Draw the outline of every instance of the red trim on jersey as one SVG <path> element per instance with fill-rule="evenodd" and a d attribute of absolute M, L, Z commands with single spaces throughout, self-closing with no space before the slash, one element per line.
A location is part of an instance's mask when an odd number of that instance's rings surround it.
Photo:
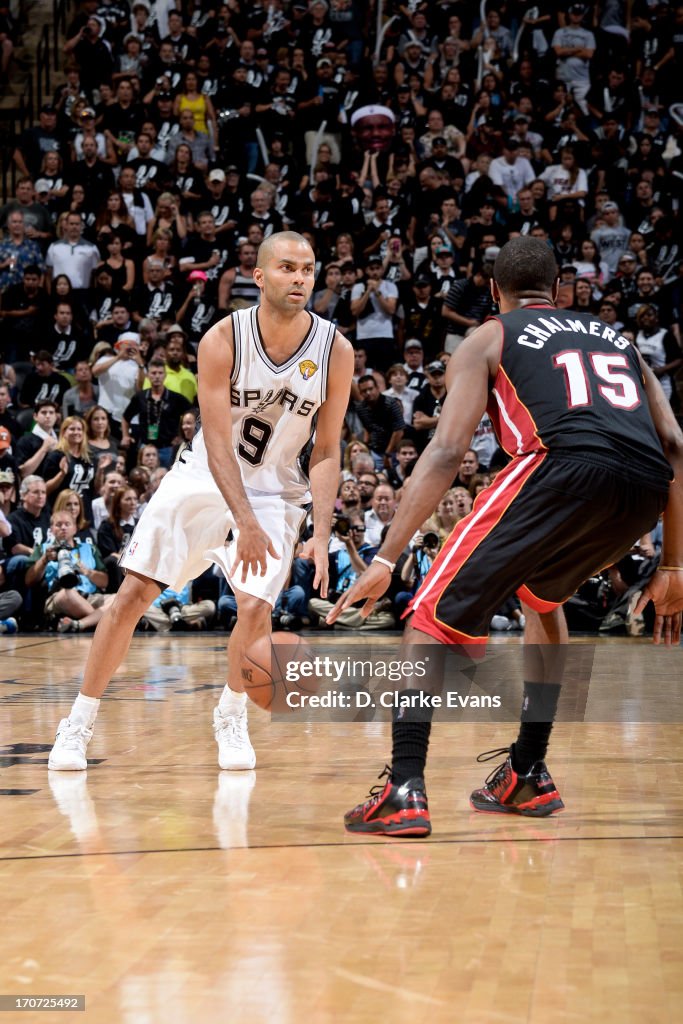
<path fill-rule="evenodd" d="M 443 642 L 484 646 L 489 633 L 477 636 L 467 634 L 436 618 L 437 605 L 459 570 L 474 553 L 502 518 L 508 508 L 546 457 L 546 452 L 535 452 L 513 461 L 497 475 L 493 483 L 479 495 L 472 511 L 458 523 L 446 541 L 419 589 L 411 601 L 405 614 L 413 613 L 412 626 Z M 485 567 L 482 567 L 482 586 L 486 586 Z"/>
<path fill-rule="evenodd" d="M 534 451 L 547 450 L 538 433 L 538 429 L 530 410 L 520 398 L 514 385 L 501 364 L 492 389 L 496 393 L 492 396 L 498 407 L 499 414 L 497 418 L 502 446 L 511 454 L 518 456 Z"/>
<path fill-rule="evenodd" d="M 547 601 L 538 597 L 524 584 L 516 592 L 520 600 L 535 611 L 542 614 L 550 612 L 561 606 L 562 602 L 555 602 Z"/>

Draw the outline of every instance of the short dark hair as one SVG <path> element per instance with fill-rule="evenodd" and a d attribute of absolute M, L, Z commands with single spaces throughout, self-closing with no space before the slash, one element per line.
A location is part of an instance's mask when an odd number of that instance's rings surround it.
<path fill-rule="evenodd" d="M 35 264 L 30 264 L 25 266 L 23 272 L 24 276 L 28 275 L 32 275 L 41 276 L 42 270 Z"/>
<path fill-rule="evenodd" d="M 149 368 L 154 367 L 160 367 L 165 369 L 166 364 L 162 359 L 154 357 L 148 364 Z"/>
<path fill-rule="evenodd" d="M 554 254 L 544 240 L 527 236 L 520 236 L 509 241 L 502 247 L 494 263 L 493 277 L 500 290 L 506 294 L 513 295 L 551 290 L 558 275 L 558 269 Z"/>
<path fill-rule="evenodd" d="M 358 381 L 359 388 L 361 384 L 368 381 L 376 385 L 376 380 L 372 374 L 368 373 L 361 376 Z"/>

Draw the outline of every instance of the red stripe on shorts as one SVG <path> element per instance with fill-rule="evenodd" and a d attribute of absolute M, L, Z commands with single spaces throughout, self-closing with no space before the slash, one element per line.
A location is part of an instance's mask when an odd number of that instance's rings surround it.
<path fill-rule="evenodd" d="M 405 614 L 413 614 L 411 626 L 445 643 L 472 644 L 486 645 L 488 633 L 478 636 L 471 636 L 436 618 L 436 610 L 439 600 L 460 569 L 499 522 L 506 510 L 544 460 L 547 452 L 536 452 L 514 460 L 496 476 L 494 482 L 479 495 L 471 512 L 455 526 L 428 573 L 422 585 L 412 599 Z M 486 584 L 485 572 L 482 566 L 482 587 Z"/>

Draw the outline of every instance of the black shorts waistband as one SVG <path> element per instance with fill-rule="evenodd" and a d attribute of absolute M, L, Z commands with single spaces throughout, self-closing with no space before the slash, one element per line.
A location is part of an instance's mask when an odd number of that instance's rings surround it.
<path fill-rule="evenodd" d="M 588 466 L 601 468 L 628 483 L 654 491 L 667 494 L 671 480 L 671 476 L 665 476 L 663 471 L 654 468 L 649 472 L 645 470 L 640 470 L 631 463 L 625 468 L 624 463 L 617 458 L 596 450 L 582 450 L 567 448 L 555 448 L 548 451 L 548 456 L 553 462 L 562 460 L 581 463 Z"/>

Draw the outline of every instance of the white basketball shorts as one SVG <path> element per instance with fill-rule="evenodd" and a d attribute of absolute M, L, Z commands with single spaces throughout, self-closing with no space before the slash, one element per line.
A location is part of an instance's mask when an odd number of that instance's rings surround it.
<path fill-rule="evenodd" d="M 266 575 L 262 576 L 249 572 L 245 582 L 241 582 L 242 566 L 238 566 L 233 577 L 232 571 L 239 532 L 229 509 L 208 469 L 178 464 L 165 476 L 142 515 L 120 560 L 120 566 L 179 591 L 186 582 L 200 576 L 212 562 L 220 566 L 232 588 L 262 599 L 274 606 L 289 574 L 294 550 L 305 515 L 305 509 L 279 496 L 246 490 L 249 500 L 259 524 L 270 539 L 280 558 L 267 557 Z M 233 535 L 229 544 L 226 539 L 231 530 Z"/>

